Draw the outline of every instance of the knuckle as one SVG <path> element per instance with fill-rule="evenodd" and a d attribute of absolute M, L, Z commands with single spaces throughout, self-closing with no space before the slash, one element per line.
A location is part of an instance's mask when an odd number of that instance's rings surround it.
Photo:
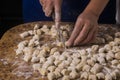
<path fill-rule="evenodd" d="M 79 17 L 78 16 L 78 20 L 79 22 L 83 22 L 85 20 L 83 18 Z"/>
<path fill-rule="evenodd" d="M 91 21 L 87 19 L 86 18 L 86 23 L 87 25 L 91 25 Z"/>

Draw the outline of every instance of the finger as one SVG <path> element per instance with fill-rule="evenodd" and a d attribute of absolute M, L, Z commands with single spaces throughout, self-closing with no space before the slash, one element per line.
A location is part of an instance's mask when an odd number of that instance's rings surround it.
<path fill-rule="evenodd" d="M 83 41 L 84 41 L 87 36 L 91 26 L 90 23 L 86 23 L 83 27 L 83 28 L 74 42 L 74 45 L 78 45 L 79 44 Z"/>
<path fill-rule="evenodd" d="M 40 0 L 40 4 L 41 2 L 43 12 L 45 12 L 46 4 L 46 0 Z"/>
<path fill-rule="evenodd" d="M 79 34 L 82 29 L 83 25 L 84 22 L 80 19 L 78 18 L 74 28 L 72 33 L 69 39 L 66 43 L 67 46 L 72 46 L 74 42 L 74 41 Z"/>
<path fill-rule="evenodd" d="M 87 44 L 89 42 L 95 37 L 93 37 L 95 34 L 95 29 L 93 28 L 94 29 L 90 30 L 88 34 L 86 39 L 82 42 L 79 44 L 82 45 Z"/>
<path fill-rule="evenodd" d="M 45 8 L 45 15 L 48 17 L 50 17 L 52 13 L 53 9 L 53 2 L 52 1 L 48 1 L 47 6 Z"/>
<path fill-rule="evenodd" d="M 44 6 L 45 8 L 46 1 L 47 0 L 39 0 L 39 1 L 43 8 Z"/>
<path fill-rule="evenodd" d="M 40 3 L 43 7 L 43 2 L 44 4 L 43 0 L 39 0 Z"/>
<path fill-rule="evenodd" d="M 55 12 L 55 20 L 56 22 L 60 22 L 61 20 L 61 6 L 62 2 L 61 1 L 63 0 L 55 0 L 54 4 Z"/>
<path fill-rule="evenodd" d="M 91 43 L 95 40 L 97 33 L 98 30 L 95 30 L 94 34 L 93 32 L 94 36 L 93 34 L 92 39 L 87 43 Z"/>

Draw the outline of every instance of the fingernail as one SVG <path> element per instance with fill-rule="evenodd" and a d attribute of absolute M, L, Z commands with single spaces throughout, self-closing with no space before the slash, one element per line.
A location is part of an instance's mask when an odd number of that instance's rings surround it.
<path fill-rule="evenodd" d="M 67 41 L 66 40 L 65 44 L 67 47 L 71 46 L 69 42 Z"/>

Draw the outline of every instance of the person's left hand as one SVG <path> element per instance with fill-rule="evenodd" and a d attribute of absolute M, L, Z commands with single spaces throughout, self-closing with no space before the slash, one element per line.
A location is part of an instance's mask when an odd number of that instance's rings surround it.
<path fill-rule="evenodd" d="M 57 22 L 59 22 L 61 19 L 61 10 L 62 0 L 39 0 L 41 5 L 42 5 L 43 10 L 45 14 L 45 16 L 49 17 L 52 16 L 53 12 L 54 13 L 54 17 Z"/>
<path fill-rule="evenodd" d="M 82 14 L 78 16 L 74 29 L 69 39 L 66 43 L 66 46 L 74 46 L 81 45 L 89 43 L 94 40 L 94 39 L 96 35 L 98 26 L 98 21 L 97 23 L 98 18 L 95 14 L 91 13 L 85 13 L 83 12 Z"/>

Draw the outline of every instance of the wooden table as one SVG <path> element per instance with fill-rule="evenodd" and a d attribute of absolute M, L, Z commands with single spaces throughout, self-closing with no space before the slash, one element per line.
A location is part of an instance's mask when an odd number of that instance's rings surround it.
<path fill-rule="evenodd" d="M 15 50 L 13 50 L 17 48 L 17 44 L 22 40 L 19 35 L 21 33 L 27 30 L 33 29 L 34 25 L 37 23 L 41 25 L 46 24 L 51 25 L 54 23 L 52 22 L 34 22 L 32 23 L 28 23 L 16 26 L 6 32 L 3 36 L 0 41 L 0 80 L 24 80 L 24 78 L 20 78 L 15 76 L 16 75 L 11 74 L 12 70 L 16 67 L 14 66 L 13 65 L 13 64 L 15 60 L 16 55 L 15 54 Z M 119 26 L 115 25 L 111 25 L 105 24 L 101 26 L 103 26 L 109 27 L 110 26 L 118 28 L 117 27 Z M 66 22 L 66 23 L 62 23 L 62 24 L 66 24 L 67 23 L 68 24 L 73 24 L 71 23 Z M 29 80 L 33 80 L 31 79 L 33 78 L 29 79 Z"/>

